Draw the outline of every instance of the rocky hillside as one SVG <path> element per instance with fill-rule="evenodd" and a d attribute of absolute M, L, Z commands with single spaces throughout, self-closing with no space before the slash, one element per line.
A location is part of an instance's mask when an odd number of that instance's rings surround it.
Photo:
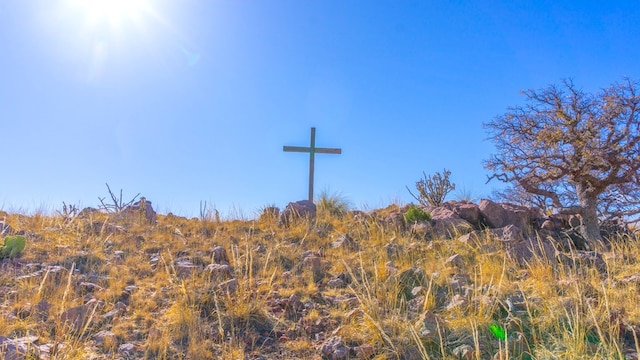
<path fill-rule="evenodd" d="M 495 359 L 637 359 L 640 348 L 640 239 L 631 232 L 620 232 L 593 252 L 581 250 L 575 218 L 546 216 L 537 210 L 483 200 L 479 204 L 449 202 L 438 208 L 413 210 L 395 205 L 368 212 L 319 209 L 304 200 L 281 210 L 269 206 L 256 220 L 221 220 L 211 217 L 189 219 L 169 214 L 157 214 L 146 199 L 115 213 L 86 209 L 74 216 L 0 213 L 2 239 L 25 239 L 25 249 L 0 252 L 0 359 Z M 427 216 L 407 216 L 409 211 Z"/>

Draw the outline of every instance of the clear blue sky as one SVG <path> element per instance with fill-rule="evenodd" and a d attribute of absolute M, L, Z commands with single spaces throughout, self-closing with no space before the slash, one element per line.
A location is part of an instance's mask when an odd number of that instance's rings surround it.
<path fill-rule="evenodd" d="M 450 169 L 456 186 L 477 198 L 489 196 L 501 183 L 485 184 L 487 173 L 481 164 L 494 150 L 482 125 L 523 100 L 519 90 L 543 87 L 569 77 L 585 90 L 595 91 L 625 77 L 640 78 L 640 4 L 636 1 L 368 1 L 59 0 L 0 0 L 0 139 L 2 146 L 0 205 L 5 209 L 61 208 L 62 202 L 96 207 L 99 197 L 107 196 L 105 182 L 128 198 L 140 192 L 160 211 L 196 217 L 201 199 L 215 205 L 225 215 L 233 206 L 251 217 L 264 204 L 283 205 L 307 197 L 308 155 L 282 152 L 282 145 L 308 146 L 310 126 L 317 127 L 317 146 L 343 148 L 343 155 L 316 155 L 316 193 L 327 188 L 348 198 L 358 208 L 383 206 L 395 200 L 412 201 L 405 188 L 427 173 Z"/>

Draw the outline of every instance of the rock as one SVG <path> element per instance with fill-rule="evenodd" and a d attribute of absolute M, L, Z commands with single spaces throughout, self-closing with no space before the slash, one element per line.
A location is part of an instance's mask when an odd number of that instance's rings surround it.
<path fill-rule="evenodd" d="M 26 359 L 27 350 L 27 346 L 18 342 L 3 336 L 0 336 L 0 358 L 7 360 L 21 360 Z"/>
<path fill-rule="evenodd" d="M 82 305 L 69 309 L 65 311 L 61 314 L 61 322 L 69 326 L 71 331 L 78 332 L 84 329 L 88 322 L 92 321 L 96 317 L 97 308 L 104 306 L 104 302 L 91 299 L 86 304 Z"/>
<path fill-rule="evenodd" d="M 450 265 L 455 267 L 460 268 L 464 266 L 464 258 L 459 254 L 455 254 L 451 256 L 445 261 L 445 265 Z"/>
<path fill-rule="evenodd" d="M 451 299 L 449 303 L 446 307 L 446 310 L 451 310 L 462 307 L 463 306 L 467 304 L 467 299 L 463 296 L 459 294 L 455 294 Z"/>
<path fill-rule="evenodd" d="M 412 225 L 411 226 L 411 233 L 415 236 L 420 239 L 428 239 L 432 237 L 433 232 L 433 228 L 430 222 L 424 221 L 419 221 Z"/>
<path fill-rule="evenodd" d="M 131 343 L 126 343 L 119 346 L 118 349 L 119 352 L 125 355 L 132 356 L 135 350 L 135 345 Z"/>
<path fill-rule="evenodd" d="M 394 238 L 393 238 L 390 243 L 386 244 L 384 247 L 386 251 L 387 255 L 387 257 L 392 258 L 399 256 L 402 251 L 402 247 L 397 244 L 392 243 L 396 239 Z"/>
<path fill-rule="evenodd" d="M 192 276 L 196 270 L 200 268 L 199 266 L 193 264 L 189 258 L 181 257 L 174 260 L 174 267 L 176 274 L 177 278 L 186 278 Z"/>
<path fill-rule="evenodd" d="M 640 286 L 640 273 L 636 273 L 628 276 L 626 276 L 618 280 L 618 283 L 625 284 L 635 284 L 636 286 Z"/>
<path fill-rule="evenodd" d="M 228 280 L 219 284 L 219 288 L 223 291 L 223 293 L 229 294 L 233 294 L 237 291 L 238 283 L 237 279 L 233 278 L 233 279 Z"/>
<path fill-rule="evenodd" d="M 433 313 L 427 309 L 422 315 L 419 319 L 414 325 L 416 329 L 418 334 L 422 340 L 431 343 L 438 343 L 440 338 L 439 332 L 444 337 L 445 328 L 443 320 Z"/>
<path fill-rule="evenodd" d="M 469 345 L 465 344 L 464 344 L 457 347 L 452 350 L 452 353 L 456 359 L 465 360 L 469 360 L 476 359 L 476 353 L 474 349 L 474 348 Z"/>
<path fill-rule="evenodd" d="M 104 349 L 109 349 L 114 348 L 117 343 L 117 339 L 115 334 L 110 331 L 103 330 L 92 336 L 92 337 L 96 345 L 101 347 Z"/>
<path fill-rule="evenodd" d="M 350 349 L 344 345 L 343 339 L 337 336 L 333 336 L 324 342 L 321 347 L 321 353 L 323 357 L 327 359 L 334 360 L 347 359 Z"/>
<path fill-rule="evenodd" d="M 335 241 L 330 244 L 330 247 L 335 248 L 344 248 L 355 251 L 359 249 L 359 247 L 358 243 L 353 240 L 347 233 L 345 233 L 338 236 L 338 237 Z"/>
<path fill-rule="evenodd" d="M 553 245 L 546 240 L 539 239 L 541 240 L 529 240 L 513 243 L 504 243 L 502 247 L 506 250 L 508 257 L 521 266 L 524 266 L 534 260 L 538 259 L 546 263 L 548 263 L 556 258 L 556 251 Z"/>
<path fill-rule="evenodd" d="M 322 262 L 320 257 L 311 255 L 304 258 L 301 263 L 300 263 L 295 267 L 298 273 L 305 269 L 311 270 L 315 282 L 321 281 L 324 276 L 324 271 Z"/>
<path fill-rule="evenodd" d="M 206 268 L 206 270 L 210 273 L 212 278 L 217 279 L 223 279 L 231 277 L 232 274 L 230 265 L 224 264 L 209 264 Z"/>
<path fill-rule="evenodd" d="M 399 291 L 398 296 L 403 297 L 406 299 L 410 299 L 412 295 L 411 293 L 414 288 L 418 286 L 426 286 L 426 278 L 424 270 L 416 267 L 412 267 L 404 271 L 397 276 L 398 286 Z"/>
<path fill-rule="evenodd" d="M 369 359 L 374 357 L 375 353 L 375 348 L 372 346 L 367 344 L 363 344 L 352 348 L 352 350 L 356 355 L 356 359 Z"/>
<path fill-rule="evenodd" d="M 467 233 L 473 230 L 473 226 L 468 222 L 459 217 L 455 212 L 445 207 L 437 207 L 431 211 L 431 221 L 436 236 L 446 239 L 456 238 L 460 235 Z"/>
<path fill-rule="evenodd" d="M 49 311 L 51 307 L 50 303 L 44 300 L 43 300 L 39 302 L 38 302 L 35 307 L 35 314 L 37 318 L 41 321 L 45 321 L 48 317 L 49 315 Z"/>
<path fill-rule="evenodd" d="M 549 219 L 545 220 L 544 221 L 540 227 L 541 230 L 554 231 L 558 230 L 558 227 L 557 227 L 555 222 Z"/>
<path fill-rule="evenodd" d="M 523 206 L 507 203 L 501 203 L 500 205 L 512 216 L 511 221 L 514 221 L 513 224 L 521 227 L 526 230 L 527 228 L 539 219 L 542 219 L 544 216 L 542 210 L 536 207 Z"/>
<path fill-rule="evenodd" d="M 479 209 L 485 221 L 489 227 L 494 228 L 500 228 L 508 225 L 507 212 L 504 208 L 497 203 L 487 199 L 482 199 L 479 205 Z"/>
<path fill-rule="evenodd" d="M 414 298 L 421 294 L 426 292 L 426 290 L 424 286 L 415 286 L 411 291 L 411 297 Z"/>
<path fill-rule="evenodd" d="M 142 217 L 147 223 L 152 224 L 157 224 L 157 215 L 152 206 L 151 201 L 147 200 L 145 197 L 141 197 L 140 200 L 122 210 L 121 215 L 122 217 L 129 218 Z"/>
<path fill-rule="evenodd" d="M 424 304 L 426 300 L 426 298 L 424 295 L 420 295 L 415 297 L 407 302 L 407 308 L 410 312 L 417 313 L 421 312 L 424 308 Z"/>
<path fill-rule="evenodd" d="M 105 234 L 105 235 L 112 234 L 117 234 L 126 233 L 126 229 L 125 227 L 101 221 L 93 221 L 88 223 L 85 228 L 87 232 L 91 232 L 96 235 Z"/>
<path fill-rule="evenodd" d="M 385 263 L 385 269 L 388 276 L 392 276 L 396 274 L 398 271 L 398 269 L 393 262 L 394 261 L 387 261 L 389 262 Z"/>
<path fill-rule="evenodd" d="M 454 205 L 453 211 L 462 219 L 468 222 L 475 227 L 478 228 L 480 227 L 481 217 L 479 206 L 475 204 L 471 203 L 459 203 Z"/>
<path fill-rule="evenodd" d="M 500 242 L 505 243 L 510 243 L 512 244 L 524 241 L 524 235 L 521 228 L 511 224 L 501 228 L 491 229 L 490 232 L 493 236 L 497 237 Z"/>
<path fill-rule="evenodd" d="M 521 229 L 528 229 L 535 219 L 543 216 L 539 209 L 526 207 L 510 204 L 500 204 L 486 199 L 482 199 L 479 205 L 479 209 L 483 219 L 490 228 L 501 228 L 511 224 Z"/>
<path fill-rule="evenodd" d="M 115 250 L 113 254 L 113 260 L 117 262 L 119 262 L 123 261 L 125 256 L 125 252 L 120 250 Z"/>
<path fill-rule="evenodd" d="M 102 287 L 93 283 L 87 282 L 82 282 L 78 285 L 85 290 L 85 292 L 91 293 L 92 292 L 101 291 L 105 289 Z"/>
<path fill-rule="evenodd" d="M 215 246 L 211 251 L 211 255 L 213 258 L 214 263 L 219 264 L 224 264 L 229 265 L 229 259 L 226 252 L 225 248 L 221 246 Z"/>
<path fill-rule="evenodd" d="M 345 282 L 341 279 L 337 278 L 333 279 L 332 279 L 327 282 L 327 286 L 331 288 L 342 288 L 346 286 Z"/>
<path fill-rule="evenodd" d="M 11 235 L 15 232 L 14 231 L 12 227 L 4 221 L 0 221 L 0 235 L 3 239 L 6 236 Z"/>
<path fill-rule="evenodd" d="M 85 207 L 78 213 L 77 217 L 80 218 L 86 218 L 91 216 L 92 214 L 101 212 L 99 211 L 101 210 L 91 207 Z"/>
<path fill-rule="evenodd" d="M 482 237 L 483 232 L 476 230 L 458 237 L 458 241 L 467 244 L 474 246 L 479 246 L 481 243 L 481 239 L 483 239 L 483 235 Z"/>
<path fill-rule="evenodd" d="M 303 200 L 295 202 L 290 202 L 280 214 L 280 224 L 287 226 L 293 223 L 302 219 L 314 219 L 316 215 L 316 205 L 308 200 Z"/>

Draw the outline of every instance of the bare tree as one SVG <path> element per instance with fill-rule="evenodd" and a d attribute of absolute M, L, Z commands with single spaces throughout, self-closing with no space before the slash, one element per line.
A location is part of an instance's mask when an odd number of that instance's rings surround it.
<path fill-rule="evenodd" d="M 600 239 L 598 219 L 598 206 L 603 194 L 617 187 L 628 186 L 637 189 L 640 164 L 640 98 L 637 93 L 639 84 L 628 79 L 621 83 L 616 83 L 594 95 L 578 90 L 570 80 L 563 81 L 561 86 L 553 85 L 541 90 L 525 90 L 526 105 L 510 107 L 507 112 L 485 125 L 498 151 L 485 163 L 485 167 L 493 173 L 489 178 L 516 183 L 529 193 L 549 198 L 554 207 L 560 209 L 562 213 L 573 213 L 581 215 L 582 221 L 580 231 L 586 242 L 583 247 L 590 248 Z M 554 191 L 554 184 L 566 184 L 566 188 L 573 188 L 577 202 L 571 206 L 563 204 L 560 194 Z"/>
<path fill-rule="evenodd" d="M 514 204 L 522 206 L 530 206 L 540 208 L 545 213 L 551 212 L 552 206 L 551 201 L 546 197 L 529 193 L 517 184 L 502 189 L 493 191 L 492 195 L 492 199 L 496 201 Z"/>

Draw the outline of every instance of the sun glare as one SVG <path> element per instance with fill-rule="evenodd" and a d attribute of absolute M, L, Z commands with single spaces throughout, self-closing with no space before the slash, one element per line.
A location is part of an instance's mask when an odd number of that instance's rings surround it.
<path fill-rule="evenodd" d="M 82 12 L 88 25 L 100 25 L 104 23 L 108 23 L 108 25 L 117 27 L 121 26 L 123 22 L 128 21 L 138 22 L 143 14 L 149 11 L 149 4 L 144 0 L 71 0 L 73 6 Z"/>

